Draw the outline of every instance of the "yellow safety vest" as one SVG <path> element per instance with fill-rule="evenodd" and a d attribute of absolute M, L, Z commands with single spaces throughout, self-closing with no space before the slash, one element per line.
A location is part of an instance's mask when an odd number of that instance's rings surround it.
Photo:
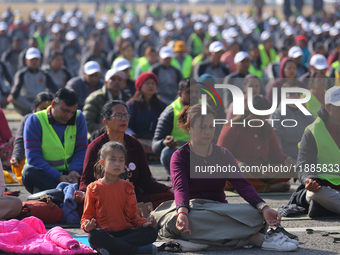
<path fill-rule="evenodd" d="M 186 55 L 186 56 L 183 62 L 183 66 L 182 67 L 176 58 L 172 58 L 171 63 L 172 66 L 180 70 L 183 76 L 183 78 L 190 78 L 192 69 L 192 57 L 190 55 Z"/>

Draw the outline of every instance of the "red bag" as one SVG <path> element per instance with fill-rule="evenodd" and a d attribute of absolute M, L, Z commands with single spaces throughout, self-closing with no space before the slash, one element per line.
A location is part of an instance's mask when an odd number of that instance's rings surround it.
<path fill-rule="evenodd" d="M 27 217 L 34 216 L 42 220 L 45 224 L 48 223 L 50 224 L 59 222 L 62 218 L 63 214 L 62 209 L 56 205 L 52 203 L 49 204 L 45 202 L 37 201 L 30 201 L 28 202 L 23 202 L 22 212 L 20 214 L 17 218 L 20 220 Z"/>

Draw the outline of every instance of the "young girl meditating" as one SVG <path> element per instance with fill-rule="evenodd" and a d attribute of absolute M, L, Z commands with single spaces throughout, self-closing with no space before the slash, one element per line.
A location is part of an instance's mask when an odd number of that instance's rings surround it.
<path fill-rule="evenodd" d="M 117 142 L 109 142 L 104 144 L 100 152 L 100 159 L 95 166 L 95 175 L 98 180 L 88 185 L 85 198 L 84 211 L 81 221 L 81 229 L 89 234 L 88 236 L 90 245 L 100 253 L 105 255 L 114 254 L 129 254 L 133 253 L 148 254 L 157 254 L 157 249 L 152 243 L 157 239 L 157 232 L 152 226 L 156 226 L 156 221 L 152 216 L 150 221 L 137 215 L 137 203 L 133 185 L 129 182 L 119 178 L 119 175 L 125 172 L 126 164 L 126 151 L 123 145 Z"/>

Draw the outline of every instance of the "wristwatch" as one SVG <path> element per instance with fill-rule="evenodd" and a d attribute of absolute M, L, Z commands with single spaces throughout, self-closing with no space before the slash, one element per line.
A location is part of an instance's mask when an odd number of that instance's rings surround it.
<path fill-rule="evenodd" d="M 263 202 L 262 201 L 258 207 L 258 211 L 259 210 L 261 214 L 263 214 L 263 210 L 265 207 L 269 207 L 269 205 Z"/>

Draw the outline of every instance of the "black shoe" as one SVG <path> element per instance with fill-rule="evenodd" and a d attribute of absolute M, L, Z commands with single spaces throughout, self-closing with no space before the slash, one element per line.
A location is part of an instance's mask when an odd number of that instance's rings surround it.
<path fill-rule="evenodd" d="M 299 240 L 297 239 L 299 238 L 295 235 L 288 232 L 280 225 L 274 230 L 272 227 L 271 230 L 267 233 L 270 235 L 277 233 L 282 233 L 287 236 L 291 239 Z"/>
<path fill-rule="evenodd" d="M 308 214 L 308 216 L 312 218 L 315 217 L 323 217 L 334 216 L 338 216 L 338 214 L 329 210 L 325 208 L 315 201 L 311 199 Z"/>

